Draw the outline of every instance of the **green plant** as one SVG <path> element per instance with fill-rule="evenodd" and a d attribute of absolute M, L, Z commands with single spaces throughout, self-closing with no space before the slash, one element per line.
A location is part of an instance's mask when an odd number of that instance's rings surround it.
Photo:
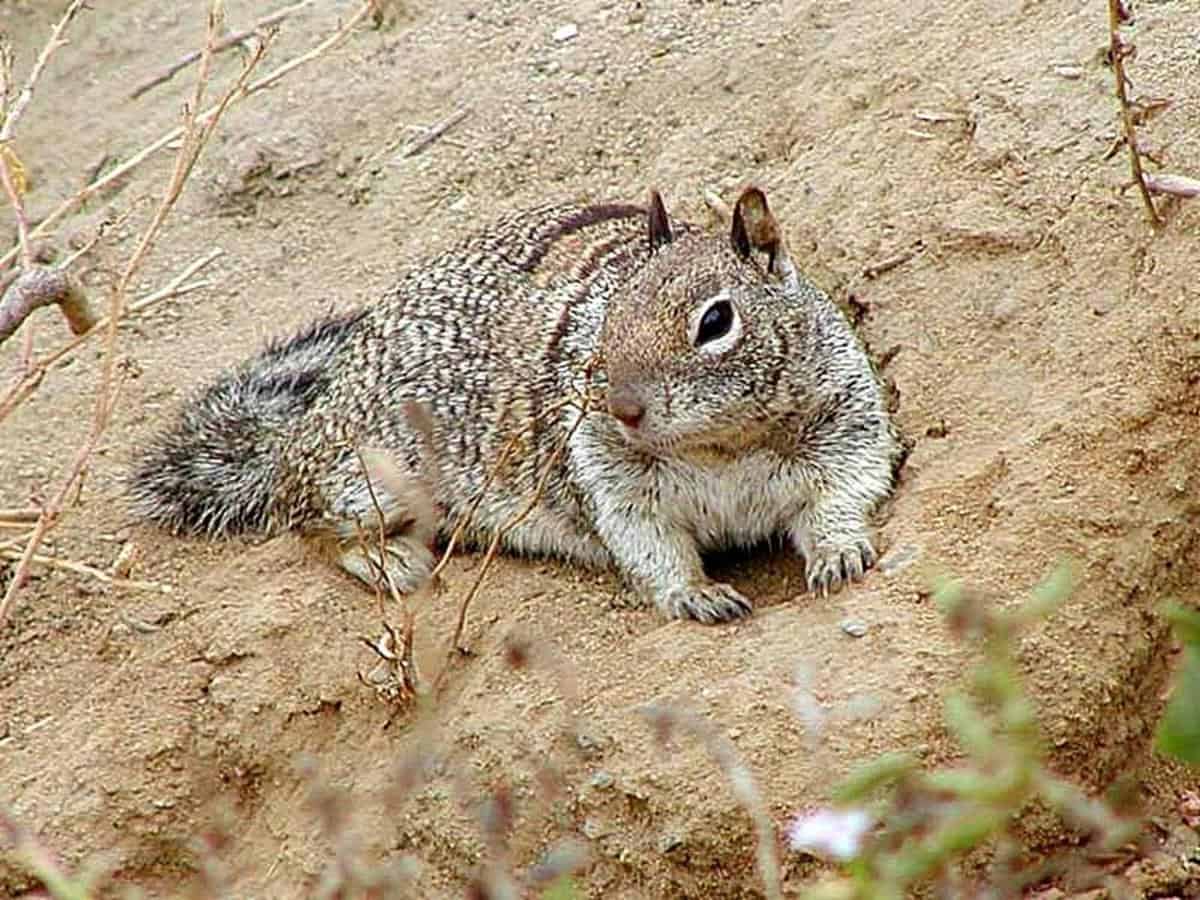
<path fill-rule="evenodd" d="M 1023 605 L 1000 610 L 954 581 L 942 584 L 935 594 L 953 630 L 980 643 L 981 659 L 970 671 L 967 688 L 950 694 L 945 701 L 945 722 L 964 752 L 962 764 L 924 772 L 911 754 L 891 754 L 863 767 L 840 785 L 833 794 L 834 808 L 799 817 L 789 829 L 792 846 L 844 861 L 843 873 L 807 892 L 808 900 L 902 899 L 915 885 L 932 882 L 955 897 L 968 892 L 962 864 L 970 853 L 989 846 L 993 855 L 987 874 L 972 880 L 971 889 L 986 887 L 989 897 L 1014 897 L 1051 873 L 1047 868 L 1026 866 L 1012 824 L 1031 804 L 1042 803 L 1057 811 L 1067 822 L 1092 835 L 1094 849 L 1110 853 L 1135 836 L 1140 826 L 1046 769 L 1032 701 L 1026 691 L 1017 660 L 1017 639 L 1029 626 L 1052 614 L 1071 592 L 1072 576 L 1065 565 L 1051 574 Z"/>
<path fill-rule="evenodd" d="M 1158 728 L 1156 740 L 1157 747 L 1161 752 L 1172 755 L 1192 765 L 1200 765 L 1200 610 L 1173 603 L 1165 612 L 1183 646 L 1184 657 L 1175 687 L 1163 719 Z"/>

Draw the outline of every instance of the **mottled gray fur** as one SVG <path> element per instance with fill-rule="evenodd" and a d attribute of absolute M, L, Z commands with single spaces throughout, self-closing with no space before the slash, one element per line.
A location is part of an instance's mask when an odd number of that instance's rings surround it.
<path fill-rule="evenodd" d="M 751 604 L 734 589 L 706 578 L 699 553 L 785 534 L 806 560 L 809 588 L 825 591 L 858 577 L 875 561 L 867 517 L 892 488 L 899 448 L 864 350 L 831 300 L 799 275 L 761 192 L 750 188 L 739 198 L 726 233 L 718 236 L 668 218 L 656 193 L 649 207 L 546 205 L 513 215 L 410 271 L 376 305 L 321 322 L 292 339 L 272 346 L 186 404 L 178 422 L 143 453 L 129 484 L 136 511 L 178 533 L 224 534 L 297 529 L 332 541 L 344 569 L 371 584 L 383 573 L 402 591 L 416 588 L 430 571 L 432 527 L 444 537 L 470 508 L 466 543 L 479 546 L 527 504 L 548 465 L 549 475 L 534 509 L 502 542 L 511 553 L 552 555 L 595 567 L 614 567 L 651 596 L 666 615 L 714 622 L 745 615 Z M 434 526 L 418 521 L 412 492 L 397 489 L 397 473 L 434 499 L 441 516 Z M 486 481 L 507 447 L 506 460 L 485 492 Z M 380 510 L 388 540 L 379 552 Z M 424 429 L 413 421 L 412 409 L 423 409 Z M 381 450 L 392 471 L 377 472 Z M 582 395 L 600 398 L 581 409 Z"/>

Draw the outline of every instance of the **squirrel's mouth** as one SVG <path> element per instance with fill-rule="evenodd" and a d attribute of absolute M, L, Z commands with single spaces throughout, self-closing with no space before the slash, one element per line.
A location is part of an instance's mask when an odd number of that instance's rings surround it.
<path fill-rule="evenodd" d="M 684 459 L 696 462 L 713 462 L 736 458 L 752 440 L 753 435 L 743 431 L 727 429 L 686 433 L 665 433 L 643 424 L 635 428 L 623 423 L 617 423 L 623 438 L 634 449 L 648 456 L 659 458 Z"/>

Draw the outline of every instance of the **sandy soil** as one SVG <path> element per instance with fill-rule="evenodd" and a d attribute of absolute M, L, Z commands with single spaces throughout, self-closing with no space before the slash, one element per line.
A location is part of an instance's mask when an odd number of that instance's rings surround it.
<path fill-rule="evenodd" d="M 228 115 L 138 286 L 148 292 L 215 246 L 225 252 L 207 272 L 213 287 L 145 315 L 121 333 L 130 375 L 116 419 L 52 545 L 57 556 L 106 569 L 128 541 L 140 551 L 134 575 L 171 586 L 172 594 L 116 591 L 86 576 L 41 568 L 0 633 L 0 797 L 70 861 L 105 851 L 123 880 L 165 890 L 191 871 L 190 838 L 223 822 L 233 838 L 225 851 L 241 896 L 304 896 L 331 858 L 296 762 L 305 753 L 352 800 L 342 833 L 359 841 L 366 859 L 416 859 L 420 897 L 456 896 L 482 855 L 477 802 L 503 783 L 516 799 L 513 862 L 526 867 L 566 836 L 587 845 L 589 897 L 757 897 L 751 825 L 699 742 L 660 748 L 638 709 L 665 701 L 699 713 L 730 737 L 760 781 L 776 821 L 824 799 L 836 778 L 882 750 L 917 749 L 933 764 L 957 754 L 941 723 L 941 700 L 971 660 L 930 602 L 930 577 L 952 572 L 1004 602 L 1014 602 L 1064 555 L 1077 561 L 1082 582 L 1070 603 L 1022 646 L 1055 768 L 1096 789 L 1122 774 L 1136 778 L 1171 852 L 1197 841 L 1174 809 L 1194 777 L 1153 756 L 1148 743 L 1174 657 L 1158 604 L 1196 596 L 1200 562 L 1200 301 L 1195 281 L 1200 203 L 1167 206 L 1168 228 L 1152 234 L 1133 193 L 1121 196 L 1125 158 L 1102 159 L 1116 133 L 1103 4 L 962 2 L 469 2 L 419 3 Z M 287 538 L 214 544 L 166 538 L 129 520 L 119 482 L 133 452 L 191 390 L 262 344 L 325 311 L 368 302 L 403 268 L 500 211 L 554 197 L 636 200 L 655 184 L 678 212 L 703 221 L 702 187 L 729 191 L 751 179 L 765 186 L 808 273 L 861 315 L 861 330 L 898 394 L 898 421 L 913 448 L 880 535 L 886 563 L 860 586 L 825 600 L 802 593 L 802 565 L 780 553 L 727 561 L 730 578 L 758 602 L 754 619 L 721 629 L 661 621 L 609 579 L 542 562 L 499 561 L 466 626 L 472 655 L 456 664 L 437 706 L 419 728 L 357 679 L 374 661 L 357 636 L 379 632 L 373 599 Z M 129 89 L 201 42 L 204 4 L 127 0 L 82 15 L 19 130 L 35 219 L 77 188 L 101 160 L 125 158 L 172 125 L 192 88 L 189 72 L 133 101 Z M 90 344 L 0 428 L 0 507 L 26 506 L 46 497 L 86 434 L 100 351 Z M 1161 0 L 1141 9 L 1133 73 L 1139 93 L 1176 100 L 1145 132 L 1174 168 L 1200 174 L 1197 5 Z M 135 209 L 84 261 L 86 283 L 100 293 L 126 257 L 170 161 L 160 157 L 65 224 L 52 242 L 64 251 L 110 217 Z M 459 602 L 481 560 L 465 554 L 417 613 L 418 660 L 435 672 Z M 22 72 L 64 3 L 0 2 Z M 353 4 L 323 1 L 286 21 L 271 54 L 279 62 L 329 32 Z M 801 668 L 835 720 L 816 747 L 807 744 L 790 699 Z M 419 156 L 396 160 L 397 146 L 462 105 L 470 117 Z M 1030 814 L 1024 830 L 1042 848 L 1071 839 L 1052 818 Z M 45 352 L 66 339 L 62 321 L 46 311 L 36 317 L 36 347 Z M 503 649 L 513 637 L 533 638 L 539 661 L 514 672 Z M 0 856 L 0 893 L 19 895 L 32 885 Z M 789 891 L 818 871 L 815 862 L 787 856 Z M 229 0 L 230 26 L 245 27 L 266 7 Z M 4 384 L 18 371 L 17 340 L 0 349 Z M 399 790 L 397 768 L 417 757 L 421 778 Z M 907 260 L 872 279 L 865 270 L 901 253 Z M 867 624 L 861 639 L 840 629 L 847 616 Z"/>

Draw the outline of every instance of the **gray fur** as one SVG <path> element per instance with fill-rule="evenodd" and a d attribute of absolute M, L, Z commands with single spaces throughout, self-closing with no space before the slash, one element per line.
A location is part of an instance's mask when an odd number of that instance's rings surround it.
<path fill-rule="evenodd" d="M 215 535 L 295 529 L 334 540 L 342 567 L 369 584 L 383 574 L 402 590 L 417 588 L 430 571 L 432 531 L 444 538 L 468 509 L 467 544 L 480 546 L 527 504 L 546 466 L 551 470 L 534 510 L 502 540 L 509 552 L 556 556 L 594 567 L 613 566 L 650 594 L 666 615 L 714 622 L 745 615 L 751 604 L 732 588 L 706 579 L 699 553 L 786 534 L 806 560 L 810 589 L 826 591 L 860 576 L 875 560 L 866 518 L 892 488 L 899 448 L 863 348 L 829 298 L 798 275 L 761 193 L 751 189 L 738 202 L 729 234 L 716 236 L 636 206 L 541 206 L 507 218 L 406 274 L 378 303 L 352 315 L 325 320 L 292 340 L 271 347 L 188 402 L 178 422 L 142 454 L 129 486 L 137 512 L 175 532 Z M 713 303 L 728 303 L 737 313 L 729 333 L 696 346 L 700 319 Z M 584 393 L 608 398 L 584 411 L 568 400 Z M 485 482 L 507 446 L 511 452 L 485 492 Z M 381 554 L 378 539 L 381 511 L 388 540 Z"/>

